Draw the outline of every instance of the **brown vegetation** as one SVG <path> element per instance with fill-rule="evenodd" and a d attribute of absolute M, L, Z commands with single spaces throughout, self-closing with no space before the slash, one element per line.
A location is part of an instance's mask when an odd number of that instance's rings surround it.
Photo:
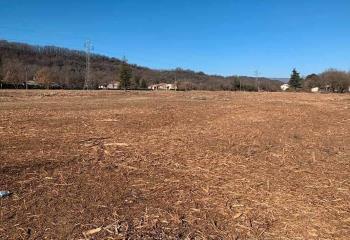
<path fill-rule="evenodd" d="M 63 88 L 70 89 L 83 89 L 85 76 L 85 54 L 84 52 L 51 46 L 44 47 L 18 43 L 12 43 L 5 41 L 0 41 L 0 82 L 3 70 L 1 65 L 11 65 L 13 69 L 22 75 L 17 75 L 15 79 L 11 78 L 7 83 L 23 83 L 27 80 L 32 80 L 39 70 L 44 68 L 48 71 L 50 75 L 55 76 L 55 83 Z M 196 72 L 179 68 L 172 70 L 156 70 L 131 64 L 129 66 L 132 71 L 132 78 L 130 83 L 130 87 L 135 89 L 142 88 L 147 88 L 147 85 L 164 82 L 169 83 L 177 82 L 182 86 L 189 90 L 236 90 L 257 91 L 257 87 L 255 78 L 240 76 L 237 82 L 238 77 L 225 77 L 213 75 L 208 75 L 201 72 Z M 93 54 L 91 60 L 91 82 L 89 87 L 96 89 L 99 85 L 106 85 L 113 82 L 122 80 L 119 78 L 122 62 L 121 60 L 104 56 Z M 260 77 L 261 89 L 267 91 L 278 91 L 281 81 L 275 81 Z"/>
<path fill-rule="evenodd" d="M 46 87 L 45 88 L 49 89 L 51 84 L 55 82 L 55 78 L 49 68 L 45 67 L 47 68 L 43 68 L 37 71 L 34 77 L 34 79 L 37 83 L 41 84 Z"/>
<path fill-rule="evenodd" d="M 315 87 L 319 87 L 325 91 L 342 93 L 350 91 L 350 74 L 349 72 L 341 71 L 334 69 L 329 69 L 318 75 L 314 74 L 312 74 L 306 77 L 304 87 L 308 89 Z"/>
<path fill-rule="evenodd" d="M 350 232 L 349 224 L 350 214 L 350 147 L 350 95 L 316 95 L 300 93 L 165 92 L 53 91 L 40 91 L 0 91 L 0 190 L 10 190 L 14 195 L 0 200 L 0 239 L 282 239 L 348 239 Z"/>

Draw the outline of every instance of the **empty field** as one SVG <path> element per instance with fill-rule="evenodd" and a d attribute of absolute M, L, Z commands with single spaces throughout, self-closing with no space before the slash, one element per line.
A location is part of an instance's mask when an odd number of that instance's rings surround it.
<path fill-rule="evenodd" d="M 350 95 L 290 93 L 175 92 L 51 91 L 9 91 L 0 91 L 0 190 L 9 190 L 13 192 L 12 196 L 0 200 L 0 239 L 236 239 L 348 239 L 350 235 Z"/>

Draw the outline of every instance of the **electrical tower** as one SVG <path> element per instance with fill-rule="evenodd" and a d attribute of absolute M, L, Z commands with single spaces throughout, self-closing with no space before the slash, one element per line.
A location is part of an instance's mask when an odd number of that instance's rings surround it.
<path fill-rule="evenodd" d="M 87 40 L 84 45 L 86 54 L 86 72 L 84 86 L 83 90 L 88 90 L 90 86 L 90 57 L 91 51 L 93 48 L 92 44 L 90 40 Z"/>

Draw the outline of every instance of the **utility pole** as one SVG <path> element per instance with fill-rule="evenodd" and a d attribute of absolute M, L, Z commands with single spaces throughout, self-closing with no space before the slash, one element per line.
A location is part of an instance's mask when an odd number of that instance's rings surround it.
<path fill-rule="evenodd" d="M 92 44 L 90 40 L 86 40 L 84 47 L 85 47 L 86 57 L 86 72 L 84 85 L 83 89 L 86 90 L 88 90 L 90 86 L 90 56 L 92 48 Z"/>
<path fill-rule="evenodd" d="M 259 79 L 259 74 L 260 74 L 258 70 L 257 69 L 254 73 L 254 74 L 256 78 L 256 83 L 258 92 L 260 92 Z"/>
<path fill-rule="evenodd" d="M 179 90 L 178 89 L 177 85 L 178 87 L 177 76 L 177 71 L 175 68 L 175 82 L 174 80 L 175 87 L 175 91 Z"/>
<path fill-rule="evenodd" d="M 242 91 L 241 78 L 242 77 L 238 77 L 239 79 L 240 89 L 240 93 Z"/>
<path fill-rule="evenodd" d="M 25 70 L 25 85 L 27 91 L 28 89 L 28 68 L 26 65 Z"/>

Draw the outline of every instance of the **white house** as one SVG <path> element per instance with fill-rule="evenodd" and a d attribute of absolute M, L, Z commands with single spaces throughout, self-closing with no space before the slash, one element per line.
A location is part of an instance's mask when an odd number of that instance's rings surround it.
<path fill-rule="evenodd" d="M 176 84 L 160 83 L 158 84 L 151 85 L 147 88 L 149 89 L 154 90 L 177 90 L 177 86 Z"/>
<path fill-rule="evenodd" d="M 106 85 L 101 85 L 100 84 L 99 89 L 103 89 L 112 90 L 119 89 L 120 85 L 120 82 L 112 82 Z"/>
<path fill-rule="evenodd" d="M 281 90 L 284 91 L 288 90 L 290 87 L 290 85 L 288 84 L 284 84 L 280 86 Z"/>
<path fill-rule="evenodd" d="M 314 93 L 316 93 L 320 91 L 320 88 L 318 87 L 313 87 L 312 89 L 311 87 L 311 92 Z"/>
<path fill-rule="evenodd" d="M 120 86 L 120 82 L 111 82 L 113 83 L 109 83 L 107 86 L 107 89 L 119 89 Z"/>

